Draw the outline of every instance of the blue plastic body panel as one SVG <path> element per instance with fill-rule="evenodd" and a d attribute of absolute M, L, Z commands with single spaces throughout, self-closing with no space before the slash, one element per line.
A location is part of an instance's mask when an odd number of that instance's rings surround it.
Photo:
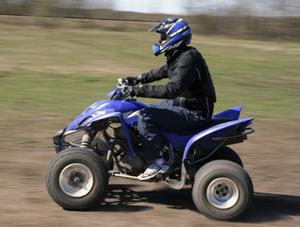
<path fill-rule="evenodd" d="M 236 120 L 224 123 L 214 126 L 195 135 L 188 141 L 186 146 L 185 147 L 184 153 L 182 161 L 183 162 L 186 157 L 187 154 L 192 145 L 197 141 L 203 138 L 206 138 L 212 136 L 217 136 L 215 137 L 224 136 L 222 137 L 230 136 L 235 127 L 239 124 L 242 128 L 243 129 L 245 129 L 254 118 L 248 118 L 246 119 Z"/>
<path fill-rule="evenodd" d="M 222 112 L 217 114 L 212 117 L 213 118 L 220 118 L 227 117 L 237 119 L 239 119 L 240 113 L 243 107 L 244 106 L 240 105 L 238 106 L 237 106 Z"/>
<path fill-rule="evenodd" d="M 194 135 L 195 134 L 187 135 L 179 135 L 174 132 L 170 131 L 164 131 L 166 130 L 162 131 L 161 130 L 161 135 L 171 143 L 174 148 L 183 147 L 185 147 L 187 143 Z"/>
<path fill-rule="evenodd" d="M 132 146 L 132 145 L 129 134 L 128 130 L 126 126 L 126 123 L 121 113 L 120 112 L 108 111 L 107 110 L 106 114 L 101 116 L 100 115 L 94 120 L 96 121 L 113 117 L 115 117 L 119 118 L 121 124 L 122 124 L 124 131 L 126 135 L 129 146 L 129 155 L 132 157 L 136 155 Z"/>
<path fill-rule="evenodd" d="M 69 130 L 73 130 L 80 126 L 81 128 L 95 121 L 98 121 L 99 119 L 103 119 L 103 117 L 112 112 L 118 112 L 120 113 L 142 109 L 147 107 L 147 105 L 141 102 L 137 101 L 132 101 L 110 100 L 106 100 L 102 101 L 98 101 L 93 104 L 89 107 L 83 112 L 67 127 L 67 131 Z M 84 125 L 79 125 L 90 116 L 91 119 L 85 122 Z"/>
<path fill-rule="evenodd" d="M 138 122 L 138 116 L 135 116 L 127 119 L 126 118 L 126 123 L 132 127 L 133 128 L 137 129 L 139 127 L 133 124 L 136 122 Z"/>
<path fill-rule="evenodd" d="M 175 147 L 185 147 L 188 142 L 194 135 L 195 134 L 188 135 L 184 135 L 184 136 L 176 134 L 175 132 L 169 131 L 161 131 L 161 135 L 166 139 L 171 142 L 172 146 Z M 242 105 L 238 105 L 240 106 L 237 106 L 222 112 L 215 115 L 211 118 L 229 118 L 238 119 L 243 106 Z"/>
<path fill-rule="evenodd" d="M 122 113 L 127 111 L 143 109 L 148 106 L 138 101 L 133 101 L 127 102 L 129 101 L 113 100 L 107 100 L 105 101 L 98 101 L 93 104 L 82 113 L 67 127 L 66 131 L 71 130 L 79 130 L 93 122 L 108 118 L 114 117 L 118 117 L 122 125 L 127 138 L 130 149 L 129 150 L 129 154 L 131 157 L 136 156 L 132 146 L 129 134 L 127 128 L 127 124 L 123 118 Z M 84 124 L 81 123 L 84 122 Z"/>
<path fill-rule="evenodd" d="M 113 91 L 109 92 L 106 96 L 106 97 L 110 97 L 116 93 L 117 94 L 121 93 L 120 92 L 120 90 L 118 89 L 114 89 Z"/>

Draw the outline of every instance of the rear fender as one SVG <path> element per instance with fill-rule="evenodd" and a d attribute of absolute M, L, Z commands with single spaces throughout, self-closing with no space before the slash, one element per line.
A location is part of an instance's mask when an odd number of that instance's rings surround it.
<path fill-rule="evenodd" d="M 238 105 L 240 106 L 237 106 L 222 112 L 217 114 L 212 117 L 213 118 L 230 118 L 239 119 L 240 113 L 243 107 L 243 105 Z"/>
<path fill-rule="evenodd" d="M 214 126 L 195 135 L 189 140 L 185 148 L 183 156 L 182 162 L 184 162 L 188 152 L 195 142 L 199 141 L 202 139 L 210 137 L 229 137 L 234 136 L 238 127 L 241 131 L 245 130 L 247 126 L 251 124 L 251 121 L 255 119 L 253 118 L 248 118 L 246 119 L 236 120 L 224 123 Z"/>

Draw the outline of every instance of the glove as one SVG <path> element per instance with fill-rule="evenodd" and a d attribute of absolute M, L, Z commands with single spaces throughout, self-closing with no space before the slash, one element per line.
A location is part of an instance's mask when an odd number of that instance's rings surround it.
<path fill-rule="evenodd" d="M 122 85 L 118 84 L 117 87 L 119 89 L 120 89 L 123 95 L 123 99 L 124 99 L 129 96 L 131 96 L 132 97 L 137 95 L 137 87 L 132 85 L 128 86 L 123 84 Z"/>
<path fill-rule="evenodd" d="M 135 86 L 132 85 L 130 86 L 125 87 L 121 90 L 123 94 L 123 97 L 124 99 L 128 97 L 129 96 L 133 97 L 134 96 L 136 95 L 137 90 Z"/>
<path fill-rule="evenodd" d="M 128 81 L 128 85 L 136 85 L 140 83 L 141 81 L 139 77 L 127 77 L 126 80 Z"/>

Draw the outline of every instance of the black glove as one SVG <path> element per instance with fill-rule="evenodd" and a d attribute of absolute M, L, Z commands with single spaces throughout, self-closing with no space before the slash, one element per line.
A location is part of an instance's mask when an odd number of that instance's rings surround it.
<path fill-rule="evenodd" d="M 141 81 L 139 77 L 127 77 L 126 80 L 128 81 L 128 85 L 136 85 L 140 83 Z"/>

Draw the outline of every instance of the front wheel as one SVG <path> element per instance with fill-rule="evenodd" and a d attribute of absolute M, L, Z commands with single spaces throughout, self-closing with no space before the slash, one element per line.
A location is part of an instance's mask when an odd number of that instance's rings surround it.
<path fill-rule="evenodd" d="M 193 200 L 199 212 L 210 218 L 223 221 L 232 220 L 240 216 L 249 206 L 252 200 L 253 194 L 253 186 L 250 177 L 244 169 L 235 163 L 225 160 L 216 160 L 208 163 L 198 170 L 197 174 L 195 176 L 195 180 L 192 192 Z"/>
<path fill-rule="evenodd" d="M 104 198 L 108 183 L 108 172 L 105 164 L 101 158 L 98 155 L 87 149 L 79 148 L 71 148 L 61 152 L 54 157 L 47 168 L 46 177 L 46 186 L 49 194 L 56 203 L 66 209 L 71 210 L 83 210 L 91 207 Z"/>
<path fill-rule="evenodd" d="M 114 166 L 114 162 L 113 161 L 109 163 L 107 161 L 107 155 L 109 148 L 108 144 L 106 143 L 101 139 L 96 137 L 96 138 L 93 139 L 89 147 L 91 149 L 93 149 L 96 145 L 97 143 L 97 149 L 100 150 L 100 156 L 101 158 L 104 162 L 109 170 L 113 170 Z M 82 141 L 82 135 L 80 135 L 75 137 L 74 137 L 69 140 L 68 142 L 72 144 L 74 144 L 80 146 Z"/>

